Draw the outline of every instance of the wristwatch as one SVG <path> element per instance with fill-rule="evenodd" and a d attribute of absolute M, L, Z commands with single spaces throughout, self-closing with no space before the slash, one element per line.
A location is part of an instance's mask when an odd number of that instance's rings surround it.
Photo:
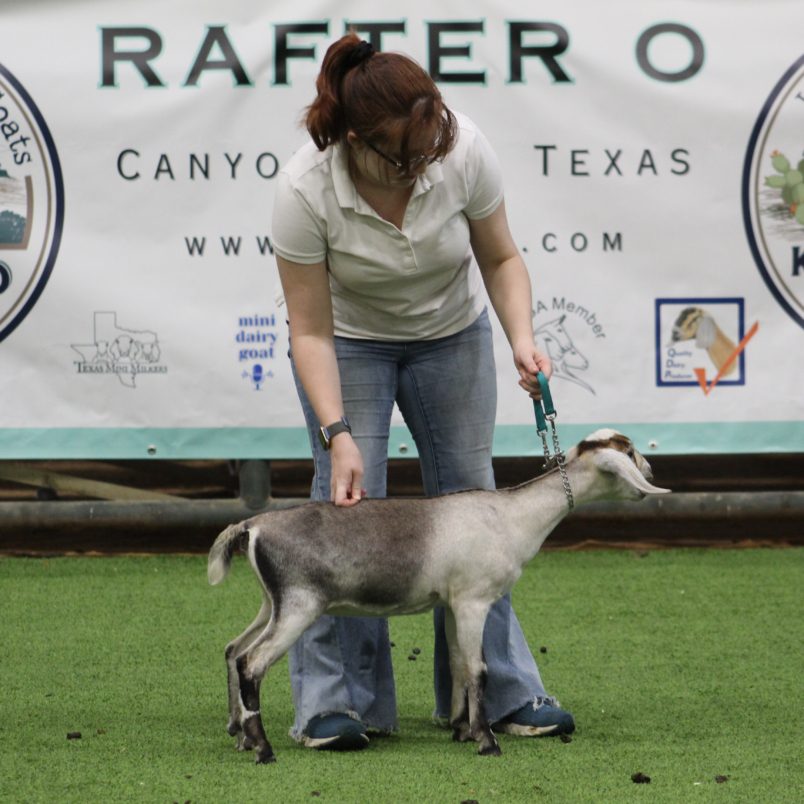
<path fill-rule="evenodd" d="M 343 432 L 347 432 L 351 433 L 351 427 L 344 416 L 341 419 L 327 426 L 320 427 L 319 434 L 319 439 L 324 450 L 330 449 L 332 439 L 337 435 Z"/>

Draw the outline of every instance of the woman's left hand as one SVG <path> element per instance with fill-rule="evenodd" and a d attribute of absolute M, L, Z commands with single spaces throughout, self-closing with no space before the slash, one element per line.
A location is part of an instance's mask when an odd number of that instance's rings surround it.
<path fill-rule="evenodd" d="M 549 357 L 540 350 L 532 343 L 526 343 L 513 349 L 514 362 L 520 377 L 519 384 L 529 395 L 533 399 L 541 399 L 541 390 L 536 375 L 540 370 L 548 380 L 552 374 L 552 365 Z"/>

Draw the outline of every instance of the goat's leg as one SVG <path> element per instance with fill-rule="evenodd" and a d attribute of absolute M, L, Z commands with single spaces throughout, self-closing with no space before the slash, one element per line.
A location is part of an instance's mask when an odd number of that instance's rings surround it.
<path fill-rule="evenodd" d="M 469 732 L 471 738 L 479 743 L 478 753 L 482 755 L 499 755 L 501 750 L 486 718 L 483 699 L 486 680 L 486 666 L 483 660 L 482 647 L 483 632 L 490 603 L 471 600 L 452 606 L 455 623 L 455 634 L 457 645 L 456 664 L 461 665 L 466 687 L 466 699 L 468 706 Z M 456 700 L 453 694 L 453 705 Z"/>
<path fill-rule="evenodd" d="M 241 713 L 241 726 L 245 741 L 255 748 L 255 761 L 259 764 L 275 761 L 275 755 L 266 735 L 260 712 L 260 685 L 267 670 L 280 659 L 322 612 L 323 608 L 312 595 L 302 593 L 284 598 L 281 615 L 276 609 L 267 627 L 235 661 L 238 681 L 239 704 Z"/>
<path fill-rule="evenodd" d="M 242 716 L 240 704 L 240 691 L 236 660 L 239 655 L 252 643 L 259 633 L 263 631 L 270 618 L 272 606 L 269 599 L 266 595 L 256 618 L 246 630 L 226 646 L 225 655 L 227 668 L 228 686 L 229 718 L 227 729 L 229 734 L 236 737 L 236 750 L 248 750 L 253 747 L 245 738 L 242 732 L 241 722 Z"/>
<path fill-rule="evenodd" d="M 461 659 L 457 641 L 455 619 L 452 609 L 446 606 L 444 624 L 449 658 L 451 681 L 451 704 L 449 724 L 453 731 L 453 740 L 460 742 L 465 742 L 472 739 L 469 728 L 466 669 Z"/>

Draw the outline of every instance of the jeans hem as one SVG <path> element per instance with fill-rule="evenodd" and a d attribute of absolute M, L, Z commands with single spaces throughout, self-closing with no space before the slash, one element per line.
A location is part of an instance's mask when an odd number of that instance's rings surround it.
<path fill-rule="evenodd" d="M 561 708 L 561 704 L 556 697 L 548 695 L 537 695 L 529 698 L 520 705 L 514 707 L 500 717 L 488 717 L 489 723 L 496 723 L 505 719 L 529 704 L 536 710 L 546 705 Z M 437 726 L 445 729 L 450 727 L 450 719 L 449 715 L 444 715 L 434 711 L 432 716 L 433 723 Z"/>

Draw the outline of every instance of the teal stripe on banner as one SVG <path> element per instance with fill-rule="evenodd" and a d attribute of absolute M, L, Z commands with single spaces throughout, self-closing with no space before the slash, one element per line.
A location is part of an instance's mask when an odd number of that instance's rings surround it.
<path fill-rule="evenodd" d="M 305 459 L 311 457 L 307 432 L 302 427 L 290 428 L 36 428 L 0 429 L 0 460 L 113 460 L 136 459 L 201 460 L 224 459 Z M 616 424 L 611 426 L 629 436 L 644 454 L 695 454 L 804 452 L 804 421 L 777 422 Z M 495 433 L 494 454 L 499 457 L 542 455 L 542 444 L 534 425 L 498 425 Z M 393 427 L 388 454 L 393 458 L 416 457 L 417 453 L 411 436 L 405 427 Z M 566 449 L 603 425 L 559 424 L 558 431 L 562 447 Z"/>
<path fill-rule="evenodd" d="M 629 436 L 640 451 L 647 456 L 651 454 L 727 454 L 781 452 L 804 452 L 804 421 L 771 422 L 700 423 L 617 423 L 609 425 L 590 424 L 586 425 L 557 423 L 558 434 L 563 450 L 580 441 L 600 427 L 611 427 Z M 495 433 L 494 454 L 501 457 L 543 454 L 542 442 L 533 426 L 498 426 Z M 548 433 L 548 443 L 552 442 Z"/>

